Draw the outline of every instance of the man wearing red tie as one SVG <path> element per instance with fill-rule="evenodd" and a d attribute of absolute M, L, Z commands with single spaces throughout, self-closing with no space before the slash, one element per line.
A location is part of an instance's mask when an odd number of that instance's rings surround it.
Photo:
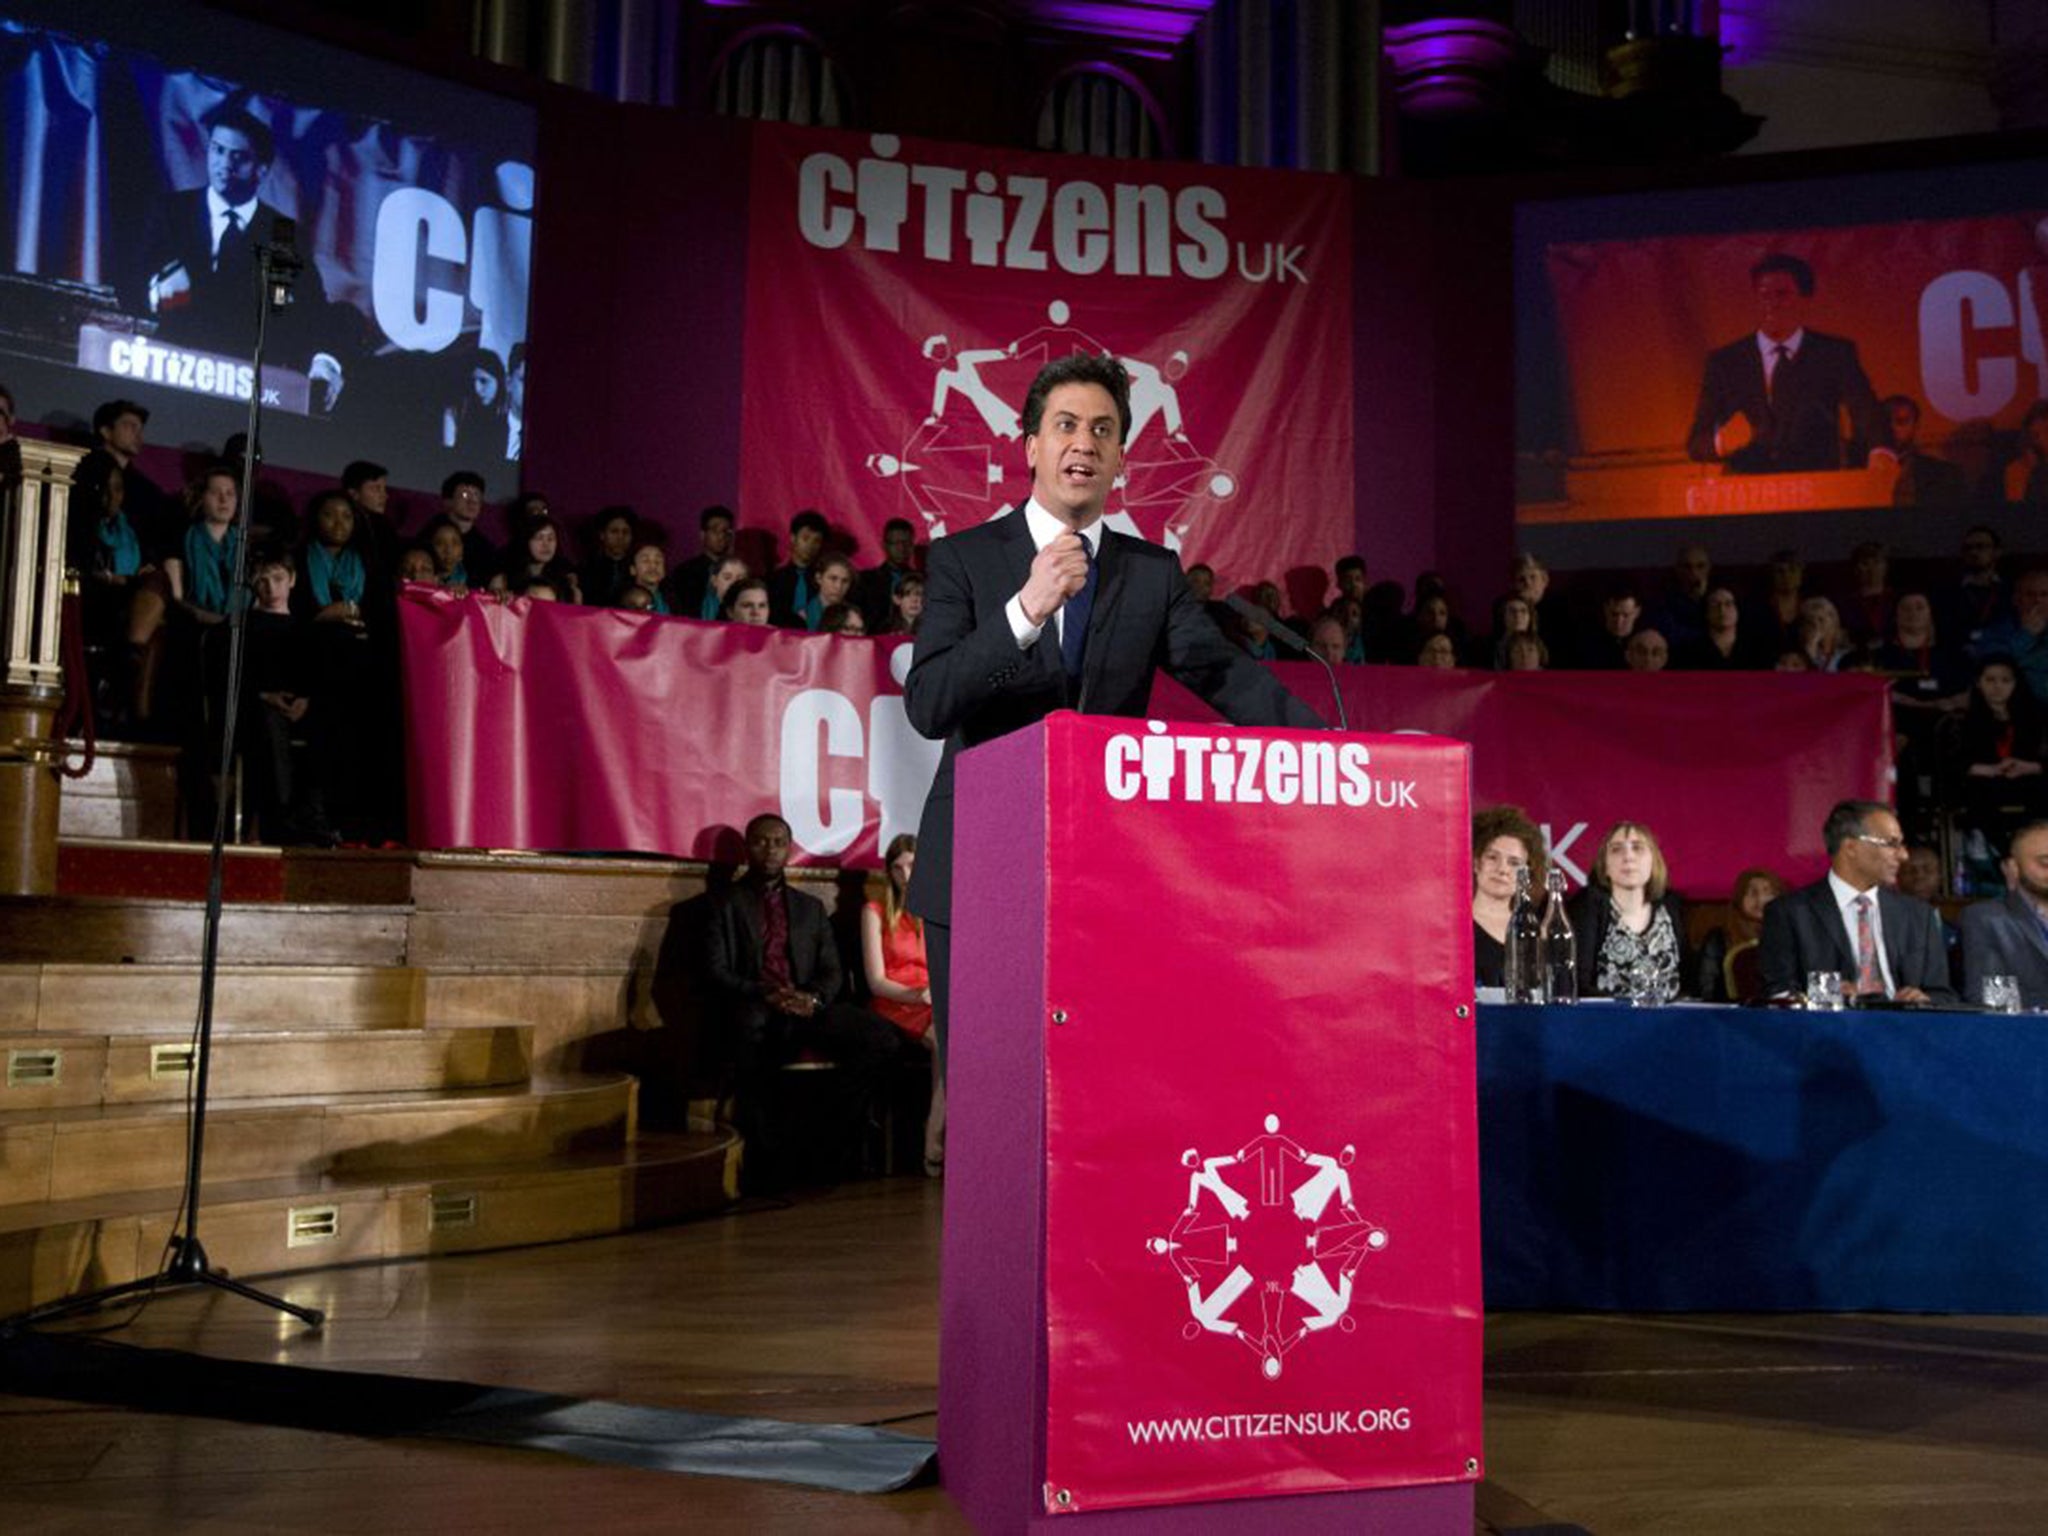
<path fill-rule="evenodd" d="M 936 1022 L 943 1051 L 949 989 L 954 760 L 957 752 L 1024 727 L 1061 708 L 1131 717 L 1145 714 L 1155 673 L 1162 668 L 1236 724 L 1321 730 L 1326 723 L 1241 650 L 1226 642 L 1189 588 L 1176 556 L 1157 545 L 1103 528 L 1103 511 L 1121 467 L 1131 420 L 1128 376 L 1112 357 L 1076 354 L 1049 362 L 1030 387 L 1020 416 L 1033 495 L 1021 508 L 975 528 L 934 541 L 929 550 L 925 608 L 904 693 L 908 718 L 918 733 L 945 743 L 920 824 L 918 861 L 907 904 L 924 921 Z"/>
<path fill-rule="evenodd" d="M 1780 898 L 1766 909 L 1760 947 L 1761 980 L 1766 996 L 1788 996 L 1805 992 L 1809 975 L 1815 971 L 1838 972 L 1850 997 L 1918 1003 L 1955 1003 L 1939 919 L 1932 907 L 1895 890 L 1898 874 L 1907 859 L 1905 841 L 1896 815 L 1882 803 L 1851 800 L 1834 806 L 1822 830 L 1831 866 L 1826 879 Z"/>

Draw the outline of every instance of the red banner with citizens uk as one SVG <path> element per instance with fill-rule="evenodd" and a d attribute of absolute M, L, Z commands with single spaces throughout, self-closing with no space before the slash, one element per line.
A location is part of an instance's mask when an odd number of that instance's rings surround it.
<path fill-rule="evenodd" d="M 1353 546 L 1351 188 L 1338 177 L 1023 154 L 929 141 L 763 125 L 754 135 L 743 401 L 741 507 L 748 520 L 780 527 L 797 509 L 816 506 L 872 553 L 889 518 L 907 518 L 923 539 L 974 526 L 1022 502 L 1029 488 L 1019 413 L 1031 378 L 1046 362 L 1074 352 L 1115 354 L 1132 374 L 1132 415 L 1124 473 L 1108 500 L 1108 526 L 1161 543 L 1235 584 L 1328 564 Z"/>

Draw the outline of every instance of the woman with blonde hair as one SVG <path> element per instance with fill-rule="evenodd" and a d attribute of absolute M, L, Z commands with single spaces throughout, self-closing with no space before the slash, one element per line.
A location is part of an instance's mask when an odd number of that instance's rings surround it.
<path fill-rule="evenodd" d="M 1665 1002 L 1687 991 L 1692 977 L 1683 906 L 1669 888 L 1668 869 L 1654 834 L 1642 823 L 1624 820 L 1613 825 L 1599 841 L 1588 887 L 1577 897 L 1572 914 L 1577 945 L 1581 997 L 1616 997 L 1649 1002 Z"/>
<path fill-rule="evenodd" d="M 860 918 L 864 971 L 875 1011 L 932 1054 L 932 1094 L 925 1127 L 924 1164 L 927 1175 L 937 1177 L 943 1169 L 945 1105 L 943 1079 L 936 1053 L 928 965 L 922 921 L 907 911 L 904 902 L 916 859 L 916 836 L 905 833 L 893 838 L 885 851 L 886 884 L 881 900 L 865 902 Z"/>

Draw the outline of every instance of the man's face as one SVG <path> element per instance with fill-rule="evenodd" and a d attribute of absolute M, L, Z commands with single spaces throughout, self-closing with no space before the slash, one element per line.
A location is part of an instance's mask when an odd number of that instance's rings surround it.
<path fill-rule="evenodd" d="M 1888 572 L 1888 558 L 1885 554 L 1867 552 L 1856 557 L 1853 563 L 1854 572 L 1860 588 L 1867 591 L 1878 591 L 1884 586 Z"/>
<path fill-rule="evenodd" d="M 1732 592 L 1722 588 L 1708 593 L 1705 606 L 1705 616 L 1708 629 L 1718 633 L 1724 633 L 1736 629 L 1739 619 L 1739 606 Z"/>
<path fill-rule="evenodd" d="M 777 819 L 764 819 L 750 827 L 745 837 L 749 872 L 759 877 L 773 879 L 783 875 L 788 861 L 791 841 L 789 828 Z"/>
<path fill-rule="evenodd" d="M 1317 621 L 1310 635 L 1310 648 L 1314 654 L 1333 666 L 1343 661 L 1347 642 L 1347 637 L 1342 622 L 1331 618 L 1324 618 Z"/>
<path fill-rule="evenodd" d="M 1796 561 L 1780 561 L 1771 563 L 1770 570 L 1773 590 L 1782 593 L 1797 593 L 1803 585 L 1803 563 Z"/>
<path fill-rule="evenodd" d="M 1517 565 L 1512 573 L 1514 594 L 1534 606 L 1540 604 L 1547 590 L 1548 572 L 1540 563 L 1529 561 Z"/>
<path fill-rule="evenodd" d="M 2031 633 L 2038 633 L 2048 626 L 2048 573 L 2034 573 L 2021 580 L 2014 593 L 2015 610 L 2022 625 Z"/>
<path fill-rule="evenodd" d="M 601 549 L 606 558 L 616 561 L 625 559 L 630 551 L 634 533 L 633 525 L 624 518 L 613 518 L 605 523 L 600 531 L 599 540 Z"/>
<path fill-rule="evenodd" d="M 2048 829 L 2040 829 L 2023 834 L 2015 844 L 2008 862 L 2010 875 L 2019 890 L 2038 905 L 2048 906 Z"/>
<path fill-rule="evenodd" d="M 138 452 L 143 443 L 144 425 L 141 417 L 132 412 L 124 412 L 101 431 L 102 441 L 114 456 L 124 463 Z"/>
<path fill-rule="evenodd" d="M 704 524 L 701 531 L 701 543 L 703 552 L 715 562 L 731 552 L 734 540 L 734 524 L 730 518 L 713 517 Z"/>
<path fill-rule="evenodd" d="M 356 505 L 366 511 L 376 514 L 382 514 L 387 510 L 389 498 L 388 480 L 380 476 L 362 483 L 353 494 Z"/>
<path fill-rule="evenodd" d="M 741 623 L 763 626 L 769 624 L 770 614 L 769 600 L 765 591 L 754 587 L 742 594 L 734 604 L 734 618 Z"/>
<path fill-rule="evenodd" d="M 910 528 L 898 526 L 886 530 L 883 540 L 884 557 L 888 564 L 899 568 L 906 568 L 911 564 L 915 546 L 915 534 Z"/>
<path fill-rule="evenodd" d="M 1961 559 L 1964 571 L 1972 575 L 1985 575 L 1995 570 L 1999 552 L 1998 541 L 1987 531 L 1979 530 L 1966 535 L 1961 546 Z"/>
<path fill-rule="evenodd" d="M 483 503 L 482 491 L 472 484 L 463 484 L 456 487 L 450 496 L 446 497 L 443 504 L 445 513 L 465 535 L 472 530 L 480 515 Z"/>
<path fill-rule="evenodd" d="M 1186 572 L 1189 589 L 1197 601 L 1206 603 L 1213 599 L 1215 577 L 1213 571 L 1205 566 L 1198 566 Z"/>
<path fill-rule="evenodd" d="M 1898 878 L 1898 887 L 1902 893 L 1923 901 L 1932 902 L 1939 898 L 1941 891 L 1941 868 L 1939 855 L 1933 850 L 1924 846 L 1909 849 Z"/>
<path fill-rule="evenodd" d="M 281 614 L 289 613 L 289 597 L 295 582 L 294 571 L 281 565 L 269 564 L 262 567 L 256 572 L 252 583 L 258 609 L 264 613 Z"/>
<path fill-rule="evenodd" d="M 633 555 L 630 570 L 636 581 L 650 590 L 660 585 L 667 576 L 665 556 L 659 548 L 649 545 L 643 547 Z"/>
<path fill-rule="evenodd" d="M 1774 341 L 1785 339 L 1802 327 L 1809 302 L 1800 292 L 1798 285 L 1789 273 L 1773 271 L 1766 273 L 1756 280 L 1754 288 L 1759 314 L 1759 331 Z"/>
<path fill-rule="evenodd" d="M 1669 645 L 1663 635 L 1655 630 L 1647 630 L 1631 636 L 1625 654 L 1628 669 L 1638 672 L 1653 672 L 1663 670 L 1669 662 Z"/>
<path fill-rule="evenodd" d="M 1608 598 L 1603 605 L 1603 621 L 1607 635 L 1617 639 L 1626 639 L 1632 634 L 1640 612 L 1640 603 L 1633 597 Z"/>
<path fill-rule="evenodd" d="M 1348 568 L 1338 576 L 1338 593 L 1340 597 L 1357 600 L 1362 602 L 1367 588 L 1367 571 L 1355 568 Z"/>
<path fill-rule="evenodd" d="M 1895 450 L 1904 451 L 1913 445 L 1919 423 L 1918 412 L 1909 404 L 1901 403 L 1891 407 L 1887 414 L 1887 426 L 1892 446 Z"/>
<path fill-rule="evenodd" d="M 1674 566 L 1674 572 L 1682 590 L 1691 597 L 1698 598 L 1706 592 L 1712 569 L 1711 560 L 1706 550 L 1699 546 L 1687 546 L 1679 551 Z"/>
<path fill-rule="evenodd" d="M 1895 815 L 1888 811 L 1871 812 L 1864 820 L 1860 836 L 1852 836 L 1844 840 L 1832 861 L 1834 870 L 1847 883 L 1860 892 L 1879 886 L 1895 886 L 1907 856 L 1900 825 Z"/>
<path fill-rule="evenodd" d="M 224 526 L 232 522 L 236 514 L 238 496 L 236 484 L 229 475 L 215 474 L 208 477 L 201 496 L 201 509 L 204 520 L 216 526 Z"/>
<path fill-rule="evenodd" d="M 1027 462 L 1032 471 L 1035 496 L 1042 505 L 1074 526 L 1084 526 L 1100 515 L 1123 462 L 1120 421 L 1114 399 L 1105 387 L 1084 382 L 1058 385 L 1047 395 L 1038 432 L 1026 438 Z"/>
<path fill-rule="evenodd" d="M 217 126 L 210 134 L 207 153 L 209 186 L 230 205 L 241 205 L 255 197 L 266 167 L 258 158 L 250 141 L 243 133 L 226 126 Z"/>
<path fill-rule="evenodd" d="M 811 526 L 791 532 L 790 543 L 790 562 L 800 568 L 808 568 L 822 549 L 824 542 L 824 535 Z"/>

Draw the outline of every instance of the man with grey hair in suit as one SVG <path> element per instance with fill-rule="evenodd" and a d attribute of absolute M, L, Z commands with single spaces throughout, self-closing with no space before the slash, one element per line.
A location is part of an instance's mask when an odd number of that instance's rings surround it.
<path fill-rule="evenodd" d="M 2004 899 L 1980 901 L 1963 910 L 1959 922 L 1962 938 L 1965 999 L 1982 1002 L 1985 978 L 2008 975 L 2018 980 L 2023 1007 L 2048 1009 L 2048 820 L 2036 820 L 2021 827 L 2012 837 L 2004 867 L 2010 888 Z"/>

